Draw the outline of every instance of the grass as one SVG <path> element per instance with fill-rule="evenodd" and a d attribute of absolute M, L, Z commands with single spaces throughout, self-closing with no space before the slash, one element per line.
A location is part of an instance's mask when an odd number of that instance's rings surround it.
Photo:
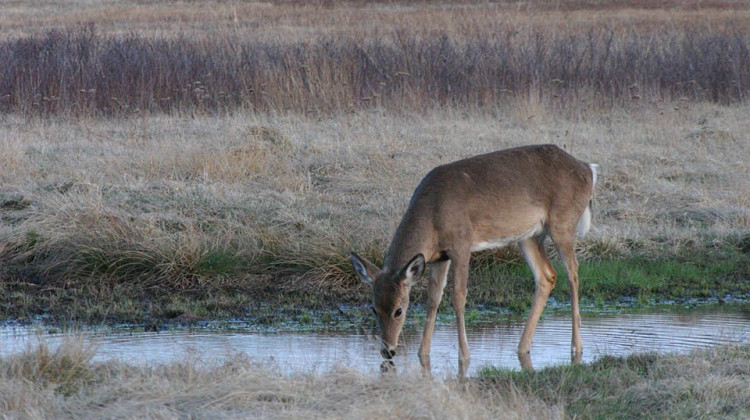
<path fill-rule="evenodd" d="M 444 108 L 408 119 L 398 114 L 361 112 L 320 119 L 295 115 L 241 114 L 192 118 L 154 115 L 123 119 L 28 118 L 15 115 L 2 115 L 0 194 L 0 251 L 4 317 L 27 317 L 44 311 L 62 320 L 140 322 L 179 315 L 176 309 L 218 317 L 253 316 L 249 302 L 302 305 L 314 310 L 362 304 L 370 297 L 352 273 L 347 256 L 352 249 L 378 262 L 417 182 L 432 166 L 473 154 L 528 143 L 551 142 L 566 146 L 583 159 L 600 163 L 603 172 L 596 199 L 593 231 L 580 243 L 582 299 L 605 304 L 626 297 L 646 301 L 747 295 L 748 181 L 748 173 L 741 157 L 747 154 L 747 107 L 700 104 L 661 105 L 610 111 L 587 110 L 576 117 L 562 117 L 542 103 L 525 103 L 499 118 Z M 527 308 L 534 282 L 514 248 L 478 256 L 473 266 L 471 304 L 498 305 L 522 312 Z M 553 297 L 567 302 L 567 285 L 559 265 L 560 281 Z"/>
<path fill-rule="evenodd" d="M 43 389 L 47 389 L 56 394 L 69 397 L 76 394 L 93 379 L 94 373 L 91 367 L 91 361 L 95 354 L 95 349 L 85 344 L 82 338 L 71 335 L 63 339 L 62 343 L 54 349 L 41 341 L 33 347 L 31 346 L 23 353 L 11 356 L 0 363 L 0 369 L 4 378 L 8 379 L 7 385 L 17 381 L 23 381 L 34 384 Z M 14 395 L 15 390 L 12 386 L 7 389 L 8 393 L 3 405 L 7 408 L 7 402 L 21 395 Z M 7 414 L 10 410 L 2 410 Z"/>
<path fill-rule="evenodd" d="M 750 154 L 747 98 L 750 8 L 743 3 L 721 1 L 654 5 L 632 0 L 611 7 L 587 2 L 550 3 L 542 0 L 521 5 L 508 3 L 300 2 L 183 4 L 82 2 L 75 7 L 12 5 L 0 20 L 0 111 L 0 317 L 30 317 L 43 312 L 63 321 L 149 322 L 182 316 L 273 318 L 272 307 L 303 307 L 309 312 L 364 306 L 370 292 L 355 279 L 346 255 L 352 250 L 378 263 L 416 184 L 433 166 L 483 152 L 533 143 L 556 143 L 584 160 L 601 164 L 593 231 L 580 244 L 583 299 L 600 305 L 631 298 L 641 302 L 727 296 L 747 298 L 750 177 L 744 157 Z M 479 255 L 472 268 L 471 304 L 526 310 L 533 285 L 516 249 Z M 566 283 L 562 275 L 554 299 L 566 302 Z"/>
<path fill-rule="evenodd" d="M 662 256 L 649 258 L 641 256 L 620 257 L 615 259 L 593 260 L 581 264 L 579 271 L 582 302 L 586 305 L 604 306 L 634 301 L 641 305 L 665 302 L 684 302 L 709 298 L 722 298 L 730 297 L 746 299 L 750 292 L 750 282 L 746 281 L 750 273 L 747 255 L 735 250 L 727 250 L 720 261 L 711 261 L 696 253 L 693 258 L 669 259 Z M 473 277 L 475 283 L 470 286 L 469 302 L 475 305 L 498 306 L 523 311 L 530 307 L 534 289 L 531 272 L 522 260 L 503 265 L 493 262 L 483 269 L 475 268 Z M 554 262 L 555 269 L 559 274 L 557 285 L 551 296 L 558 302 L 569 302 L 569 289 L 563 264 Z"/>
<path fill-rule="evenodd" d="M 355 278 L 346 257 L 351 249 L 378 263 L 415 186 L 431 167 L 482 152 L 535 143 L 556 143 L 583 160 L 600 164 L 593 230 L 579 244 L 582 301 L 593 306 L 747 298 L 750 290 L 750 137 L 750 57 L 750 4 L 729 0 L 645 2 L 641 1 L 419 2 L 408 1 L 104 2 L 6 2 L 0 15 L 0 307 L 0 319 L 28 319 L 41 315 L 62 324 L 133 322 L 152 330 L 164 322 L 187 324 L 205 319 L 244 318 L 254 325 L 277 326 L 289 321 L 301 328 L 370 326 L 369 291 Z M 345 366 L 323 375 L 287 374 L 239 355 L 222 365 L 198 358 L 151 368 L 91 362 L 95 351 L 75 339 L 54 350 L 42 344 L 19 355 L 0 358 L 0 412 L 8 418 L 368 418 L 390 416 L 409 418 L 748 418 L 748 347 L 725 347 L 680 355 L 638 355 L 528 373 L 490 369 L 464 383 L 403 376 L 373 378 Z M 472 264 L 469 319 L 488 308 L 523 313 L 529 306 L 534 282 L 515 248 L 477 255 Z M 564 274 L 552 296 L 558 303 L 569 300 Z M 424 302 L 422 282 L 412 301 Z"/>
<path fill-rule="evenodd" d="M 587 2 L 552 3 L 540 0 L 519 5 L 504 2 L 488 3 L 442 2 L 438 5 L 404 2 L 346 2 L 328 7 L 306 3 L 230 4 L 209 2 L 199 5 L 168 4 L 81 4 L 71 16 L 70 10 L 58 10 L 45 17 L 37 8 L 9 14 L 0 22 L 8 33 L 0 39 L 0 111 L 34 115 L 128 116 L 145 112 L 221 114 L 241 109 L 276 113 L 293 112 L 326 116 L 333 113 L 380 109 L 404 113 L 421 112 L 439 106 L 467 107 L 487 113 L 508 101 L 533 98 L 553 105 L 560 113 L 582 100 L 601 107 L 680 100 L 740 103 L 747 99 L 750 86 L 750 58 L 748 54 L 750 7 L 740 2 L 712 2 L 648 5 L 638 1 L 624 1 L 602 14 L 600 5 Z M 128 31 L 111 23 L 114 15 L 135 29 Z"/>
<path fill-rule="evenodd" d="M 536 97 L 562 110 L 583 99 L 602 107 L 642 102 L 685 100 L 730 103 L 742 102 L 750 91 L 750 34 L 738 27 L 724 32 L 702 27 L 682 27 L 656 32 L 621 31 L 610 28 L 591 28 L 583 33 L 538 29 L 528 34 L 513 26 L 491 28 L 483 35 L 463 40 L 464 34 L 437 31 L 426 35 L 398 32 L 362 40 L 354 36 L 326 37 L 290 43 L 286 41 L 268 42 L 220 34 L 200 39 L 181 37 L 174 39 L 147 38 L 133 34 L 126 36 L 99 35 L 93 24 L 83 29 L 50 32 L 12 40 L 0 41 L 0 111 L 33 115 L 123 116 L 146 112 L 223 113 L 246 108 L 261 112 L 294 112 L 320 115 L 364 109 L 383 108 L 404 113 L 441 106 L 473 107 L 491 111 L 496 105 L 512 99 Z"/>
<path fill-rule="evenodd" d="M 653 353 L 633 355 L 625 358 L 615 357 L 604 357 L 589 365 L 555 367 L 536 372 L 507 371 L 491 368 L 485 369 L 480 375 L 481 381 L 486 387 L 502 394 L 513 392 L 520 394 L 522 398 L 538 398 L 548 404 L 558 404 L 565 407 L 565 416 L 579 418 L 723 418 L 744 417 L 750 414 L 747 389 L 748 377 L 748 349 L 744 347 L 724 347 L 716 349 L 697 351 L 685 356 L 658 355 Z"/>
<path fill-rule="evenodd" d="M 64 342 L 54 350 L 42 343 L 19 354 L 0 358 L 0 410 L 10 418 L 120 418 L 145 417 L 238 418 L 370 418 L 387 412 L 402 418 L 678 418 L 735 418 L 750 415 L 750 349 L 745 346 L 731 346 L 695 351 L 686 355 L 638 354 L 626 358 L 606 357 L 587 365 L 553 367 L 533 372 L 487 368 L 477 377 L 461 381 L 453 379 L 430 379 L 408 374 L 373 377 L 343 366 L 322 374 L 282 374 L 272 366 L 258 363 L 241 353 L 220 364 L 197 357 L 154 367 L 135 367 L 115 362 L 91 362 L 96 349 L 86 346 L 80 338 Z"/>

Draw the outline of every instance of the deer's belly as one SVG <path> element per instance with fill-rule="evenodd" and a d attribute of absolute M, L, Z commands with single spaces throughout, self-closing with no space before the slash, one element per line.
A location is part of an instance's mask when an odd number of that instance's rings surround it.
<path fill-rule="evenodd" d="M 542 222 L 538 222 L 529 230 L 519 235 L 505 237 L 501 237 L 475 241 L 472 245 L 471 252 L 475 252 L 484 250 L 501 248 L 538 235 L 544 231 L 544 226 Z"/>

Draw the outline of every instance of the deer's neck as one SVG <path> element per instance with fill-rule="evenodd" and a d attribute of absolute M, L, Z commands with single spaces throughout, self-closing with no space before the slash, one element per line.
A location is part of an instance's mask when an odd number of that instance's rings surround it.
<path fill-rule="evenodd" d="M 385 257 L 384 266 L 392 270 L 399 270 L 420 252 L 426 258 L 428 262 L 435 253 L 436 241 L 436 236 L 434 235 L 432 223 L 422 217 L 418 216 L 419 212 L 416 212 L 409 209 L 404 215 L 394 235 Z"/>

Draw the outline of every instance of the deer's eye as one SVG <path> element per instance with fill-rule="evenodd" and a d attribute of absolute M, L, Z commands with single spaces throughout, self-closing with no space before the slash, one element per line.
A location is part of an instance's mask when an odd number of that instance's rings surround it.
<path fill-rule="evenodd" d="M 394 312 L 394 317 L 397 318 L 401 316 L 402 314 L 402 310 L 403 309 L 399 308 Z"/>

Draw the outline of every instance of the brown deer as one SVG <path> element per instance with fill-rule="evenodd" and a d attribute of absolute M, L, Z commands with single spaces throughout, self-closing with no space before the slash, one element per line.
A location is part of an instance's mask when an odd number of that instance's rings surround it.
<path fill-rule="evenodd" d="M 535 145 L 504 150 L 473 157 L 436 167 L 426 175 L 416 189 L 387 251 L 382 269 L 354 253 L 349 256 L 358 277 L 373 288 L 373 309 L 377 317 L 385 367 L 391 366 L 408 307 L 411 286 L 424 273 L 426 262 L 431 264 L 428 289 L 428 308 L 419 354 L 421 365 L 427 373 L 430 369 L 430 349 L 436 314 L 445 287 L 450 264 L 454 265 L 453 303 L 458 329 L 459 355 L 459 375 L 465 375 L 470 361 L 464 318 L 470 255 L 475 251 L 497 248 L 518 242 L 526 261 L 532 270 L 536 286 L 533 304 L 518 347 L 519 359 L 524 368 L 531 368 L 529 353 L 534 332 L 549 295 L 556 283 L 556 274 L 545 251 L 544 240 L 549 235 L 566 267 L 571 293 L 572 319 L 572 362 L 580 362 L 582 354 L 578 292 L 578 264 L 575 253 L 575 235 L 584 236 L 591 224 L 591 205 L 597 165 L 583 163 L 555 145 Z"/>

